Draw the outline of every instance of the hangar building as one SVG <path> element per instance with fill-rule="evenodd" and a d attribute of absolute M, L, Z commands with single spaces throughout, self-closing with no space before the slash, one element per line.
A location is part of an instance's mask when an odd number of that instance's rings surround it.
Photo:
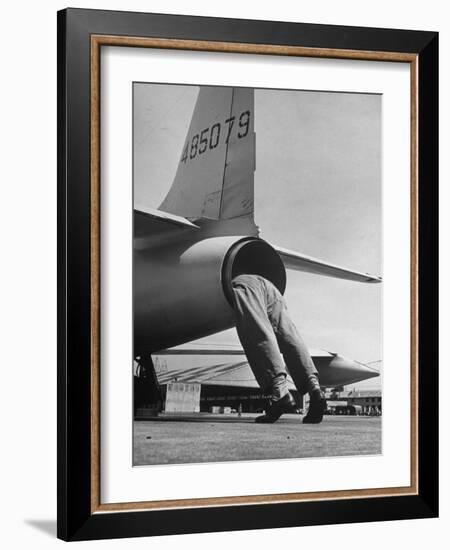
<path fill-rule="evenodd" d="M 262 412 L 267 398 L 261 391 L 255 379 L 247 361 L 231 362 L 226 362 L 211 366 L 184 367 L 179 369 L 165 369 L 162 362 L 155 365 L 157 376 L 165 397 L 166 413 L 173 397 L 172 392 L 179 392 L 181 401 L 183 392 L 190 392 L 195 385 L 200 387 L 197 412 L 231 412 L 235 411 L 250 412 Z M 288 379 L 289 390 L 297 397 L 297 392 L 292 380 Z"/>
<path fill-rule="evenodd" d="M 160 357 L 154 357 L 154 364 L 157 377 L 163 397 L 162 408 L 164 412 L 262 412 L 266 403 L 267 396 L 262 393 L 246 360 L 238 361 L 228 361 L 213 365 L 189 366 L 185 364 L 174 365 L 171 360 L 169 368 L 167 360 Z M 287 385 L 302 409 L 303 399 L 298 393 L 289 376 Z M 147 406 L 136 409 L 136 417 L 148 416 L 150 412 Z M 135 376 L 135 397 L 138 389 Z"/>

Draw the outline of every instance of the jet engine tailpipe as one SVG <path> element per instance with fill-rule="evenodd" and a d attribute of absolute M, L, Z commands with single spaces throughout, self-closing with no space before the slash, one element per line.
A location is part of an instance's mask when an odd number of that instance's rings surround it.
<path fill-rule="evenodd" d="M 134 251 L 133 303 L 134 311 L 134 356 L 175 346 L 231 328 L 234 324 L 231 281 L 237 275 L 245 273 L 258 274 L 268 279 L 283 293 L 286 285 L 286 272 L 280 256 L 268 243 L 255 237 L 221 236 L 192 241 L 187 239 L 175 245 Z"/>

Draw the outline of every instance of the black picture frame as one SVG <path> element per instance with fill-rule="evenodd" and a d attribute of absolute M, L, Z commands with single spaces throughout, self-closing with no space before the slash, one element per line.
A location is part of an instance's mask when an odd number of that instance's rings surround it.
<path fill-rule="evenodd" d="M 267 528 L 436 517 L 438 513 L 438 127 L 438 33 L 431 32 L 199 17 L 78 9 L 58 11 L 58 526 L 57 537 L 66 540 L 80 540 Z M 417 494 L 362 498 L 322 499 L 305 502 L 281 502 L 257 504 L 189 507 L 132 511 L 96 512 L 92 499 L 92 486 L 98 481 L 92 462 L 92 441 L 90 435 L 95 428 L 91 410 L 92 382 L 91 362 L 96 350 L 92 340 L 92 294 L 91 113 L 91 37 L 100 36 L 151 38 L 297 47 L 345 52 L 354 57 L 360 52 L 393 52 L 413 55 L 417 62 L 417 204 L 418 272 L 417 315 L 413 320 L 418 336 L 418 374 L 417 455 L 418 487 Z"/>

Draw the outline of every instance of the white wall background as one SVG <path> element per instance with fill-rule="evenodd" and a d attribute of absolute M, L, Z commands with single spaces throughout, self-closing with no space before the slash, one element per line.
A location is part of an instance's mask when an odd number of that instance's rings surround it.
<path fill-rule="evenodd" d="M 45 3 L 22 2 L 4 4 L 2 11 L 2 29 L 0 105 L 1 194 L 0 203 L 0 336 L 0 358 L 2 373 L 0 392 L 0 501 L 1 545 L 6 548 L 52 548 L 63 543 L 55 539 L 56 497 L 56 10 L 66 7 L 64 2 L 50 0 Z M 295 3 L 288 0 L 249 2 L 229 0 L 225 3 L 214 3 L 203 0 L 187 3 L 180 0 L 126 1 L 111 0 L 81 1 L 75 7 L 111 9 L 352 25 L 433 30 L 440 32 L 441 132 L 441 182 L 449 182 L 449 111 L 450 23 L 444 2 L 410 0 L 408 4 L 383 0 L 369 4 L 355 0 Z M 400 544 L 412 550 L 426 547 L 432 540 L 447 539 L 450 516 L 449 477 L 449 425 L 446 402 L 450 385 L 449 370 L 444 364 L 441 374 L 441 518 L 430 520 L 286 529 L 248 532 L 161 537 L 150 540 L 154 549 L 169 550 L 182 546 L 200 550 L 204 548 L 254 547 L 268 549 L 280 544 L 319 548 L 346 546 L 353 541 L 369 550 Z M 444 281 L 449 269 L 449 216 L 444 214 L 449 206 L 449 186 L 441 185 L 441 277 Z M 441 334 L 443 342 L 449 331 L 449 294 L 447 285 L 441 288 Z M 150 539 L 131 539 L 124 541 L 84 542 L 84 547 L 102 546 L 145 548 Z"/>

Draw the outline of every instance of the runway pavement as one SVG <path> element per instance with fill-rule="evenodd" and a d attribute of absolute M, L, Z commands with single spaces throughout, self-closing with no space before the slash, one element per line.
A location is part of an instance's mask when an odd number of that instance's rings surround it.
<path fill-rule="evenodd" d="M 264 459 L 364 455 L 381 454 L 381 417 L 325 416 L 321 425 L 303 425 L 301 415 L 285 415 L 272 425 L 254 424 L 254 415 L 220 415 L 198 414 L 188 416 L 163 415 L 151 420 L 134 421 L 134 453 L 133 462 L 135 466 L 161 464 L 242 461 Z"/>

